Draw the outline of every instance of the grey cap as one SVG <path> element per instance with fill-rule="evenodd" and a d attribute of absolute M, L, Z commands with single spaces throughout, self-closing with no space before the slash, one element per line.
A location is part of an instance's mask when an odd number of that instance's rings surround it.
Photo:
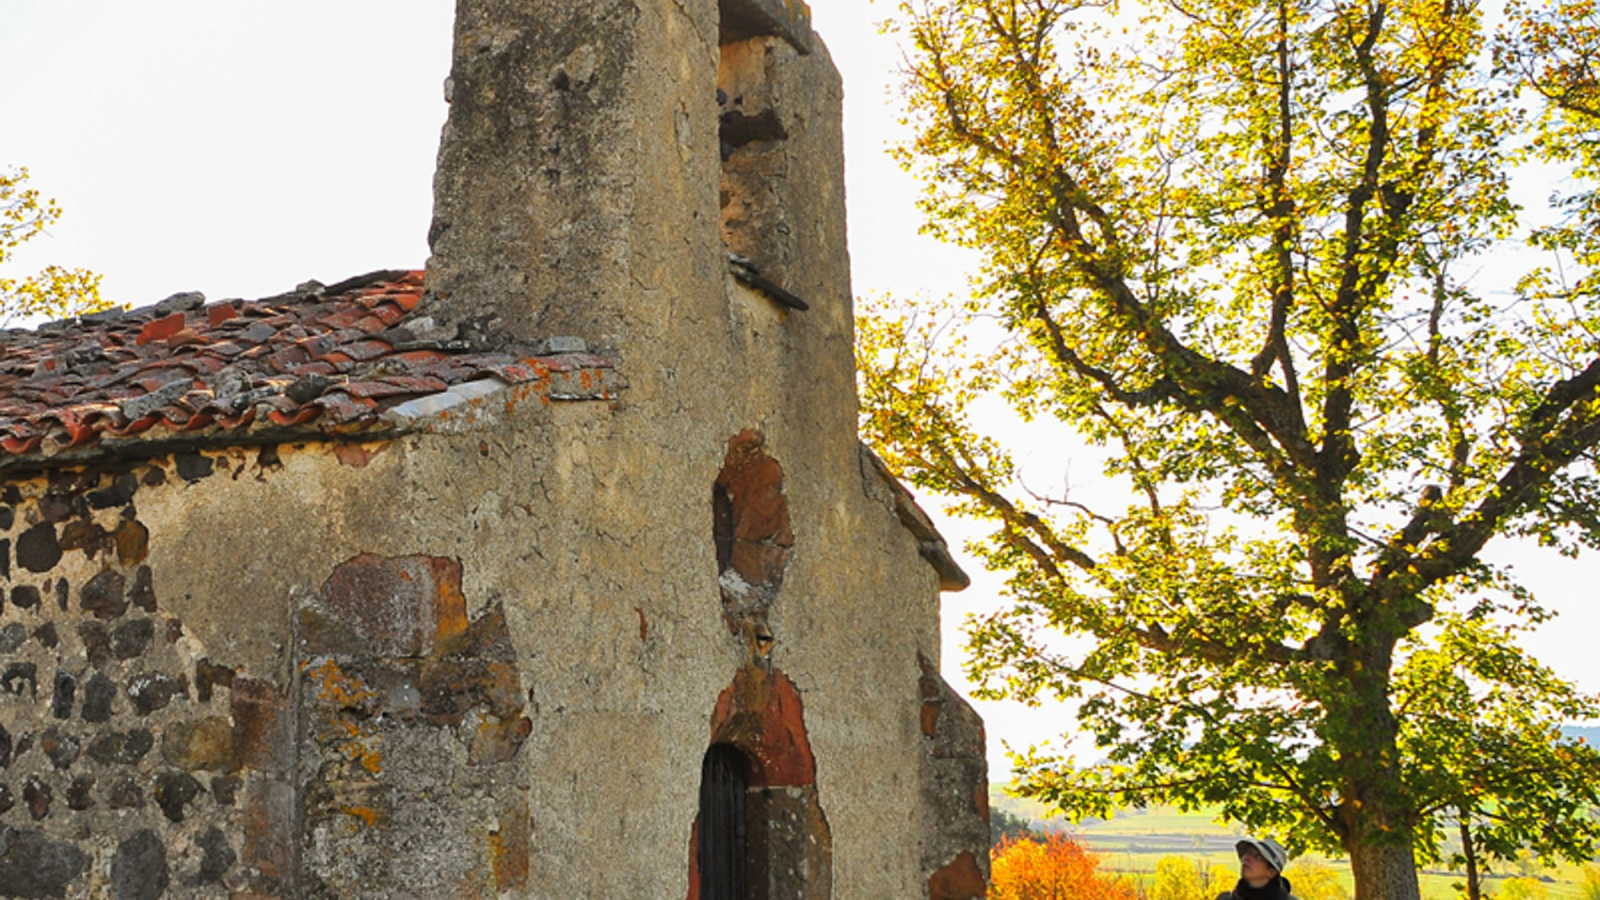
<path fill-rule="evenodd" d="M 1269 838 L 1246 837 L 1236 843 L 1235 848 L 1237 852 L 1242 854 L 1244 850 L 1251 849 L 1261 856 L 1265 861 L 1281 874 L 1287 864 L 1287 855 L 1285 849 L 1275 841 Z"/>

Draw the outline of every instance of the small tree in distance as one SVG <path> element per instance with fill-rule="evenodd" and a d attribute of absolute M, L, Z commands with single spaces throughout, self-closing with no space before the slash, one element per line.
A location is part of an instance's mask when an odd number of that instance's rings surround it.
<path fill-rule="evenodd" d="M 1097 873 L 1099 859 L 1080 843 L 1063 834 L 1054 833 L 1041 840 L 1025 839 L 1004 841 L 993 849 L 988 900 L 1137 900 L 1136 891 L 1126 879 Z"/>
<path fill-rule="evenodd" d="M 1235 886 L 1238 872 L 1218 865 L 1207 866 L 1202 860 L 1194 860 L 1174 855 L 1166 855 L 1157 860 L 1152 881 L 1146 893 L 1146 900 L 1212 900 Z"/>
<path fill-rule="evenodd" d="M 41 317 L 57 319 L 90 313 L 109 308 L 111 304 L 101 298 L 99 291 L 100 276 L 85 270 L 47 266 L 36 274 L 21 278 L 0 275 L 0 325 L 8 325 L 18 319 Z M 41 197 L 36 189 L 25 187 L 30 172 L 24 166 L 9 174 L 0 170 L 0 267 L 5 264 L 18 246 L 44 233 L 63 214 L 54 200 Z"/>

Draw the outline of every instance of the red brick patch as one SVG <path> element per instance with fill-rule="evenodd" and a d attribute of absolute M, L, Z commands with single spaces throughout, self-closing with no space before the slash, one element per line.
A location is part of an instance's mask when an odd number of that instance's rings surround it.
<path fill-rule="evenodd" d="M 929 900 L 976 900 L 987 897 L 987 886 L 972 852 L 963 852 L 929 878 Z"/>
<path fill-rule="evenodd" d="M 740 748 L 752 761 L 751 786 L 808 786 L 815 782 L 816 768 L 804 722 L 803 705 L 798 689 L 780 670 L 768 672 L 758 666 L 749 666 L 739 671 L 731 685 L 719 696 L 712 718 L 712 742 L 731 744 Z"/>

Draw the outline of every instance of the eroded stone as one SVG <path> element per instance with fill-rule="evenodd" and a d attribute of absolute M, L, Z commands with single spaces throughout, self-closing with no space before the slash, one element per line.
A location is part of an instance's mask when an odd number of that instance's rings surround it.
<path fill-rule="evenodd" d="M 124 566 L 142 563 L 148 556 L 149 531 L 145 526 L 135 520 L 123 520 L 112 535 L 119 562 Z"/>
<path fill-rule="evenodd" d="M 135 605 L 149 613 L 155 613 L 157 606 L 156 597 L 153 587 L 152 569 L 147 565 L 141 565 L 135 571 L 134 580 L 129 593 L 129 599 Z"/>
<path fill-rule="evenodd" d="M 29 699 L 38 700 L 37 665 L 31 662 L 15 662 L 8 665 L 0 676 L 0 689 L 17 697 L 27 695 Z"/>
<path fill-rule="evenodd" d="M 286 701 L 275 686 L 267 681 L 239 676 L 234 682 L 232 697 L 232 710 L 235 733 L 234 740 L 238 760 L 244 765 L 259 771 L 275 773 L 286 771 L 292 758 L 292 732 Z"/>
<path fill-rule="evenodd" d="M 199 702 L 206 703 L 211 702 L 214 687 L 232 687 L 235 674 L 235 670 L 229 667 L 214 664 L 208 659 L 201 659 L 196 663 L 195 672 L 196 695 Z"/>
<path fill-rule="evenodd" d="M 309 653 L 362 657 L 416 658 L 429 655 L 437 644 L 457 638 L 467 627 L 460 563 L 444 558 L 417 556 L 394 558 L 363 554 L 337 567 L 322 588 L 319 608 L 302 611 L 302 624 Z"/>
<path fill-rule="evenodd" d="M 72 520 L 62 528 L 58 538 L 58 542 L 62 550 L 80 550 L 91 558 L 112 547 L 113 543 L 111 536 L 103 527 L 91 520 Z"/>
<path fill-rule="evenodd" d="M 115 478 L 108 487 L 90 492 L 87 497 L 91 509 L 105 509 L 124 506 L 131 502 L 139 486 L 138 477 L 132 473 L 125 473 Z"/>

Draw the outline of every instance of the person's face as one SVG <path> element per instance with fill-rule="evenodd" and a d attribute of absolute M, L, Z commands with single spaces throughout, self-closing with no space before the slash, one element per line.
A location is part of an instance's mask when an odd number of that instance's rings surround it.
<path fill-rule="evenodd" d="M 1241 875 L 1247 882 L 1258 885 L 1267 882 L 1278 874 L 1277 870 L 1266 861 L 1255 849 L 1246 847 L 1239 854 L 1241 869 Z"/>

